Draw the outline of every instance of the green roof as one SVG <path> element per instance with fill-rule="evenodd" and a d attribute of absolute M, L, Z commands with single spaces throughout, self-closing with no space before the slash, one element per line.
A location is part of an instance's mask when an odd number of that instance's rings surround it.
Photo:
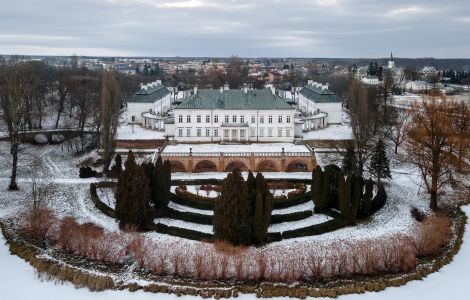
<path fill-rule="evenodd" d="M 317 87 L 313 85 L 309 84 L 302 88 L 299 93 L 305 97 L 317 103 L 326 103 L 341 102 L 341 100 L 331 91 L 327 89 L 323 90 L 322 87 Z"/>
<path fill-rule="evenodd" d="M 205 90 L 203 89 L 185 99 L 176 109 L 214 109 L 237 110 L 287 110 L 293 108 L 280 97 L 272 94 L 271 90 L 248 90 L 245 94 L 245 90 L 224 90 L 222 94 L 219 90 Z"/>
<path fill-rule="evenodd" d="M 170 94 L 170 91 L 164 86 L 160 84 L 150 84 L 149 86 L 148 84 L 146 89 L 142 87 L 139 91 L 134 94 L 128 101 L 129 102 L 152 103 L 157 101 L 163 98 L 169 94 Z"/>

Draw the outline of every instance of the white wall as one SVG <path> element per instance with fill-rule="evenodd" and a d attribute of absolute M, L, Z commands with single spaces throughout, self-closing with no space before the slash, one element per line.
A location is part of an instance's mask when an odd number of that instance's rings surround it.
<path fill-rule="evenodd" d="M 294 110 L 268 110 L 258 111 L 254 110 L 250 111 L 234 110 L 200 110 L 174 109 L 175 121 L 175 140 L 182 142 L 219 142 L 225 140 L 230 140 L 232 137 L 232 130 L 237 130 L 237 139 L 240 138 L 240 130 L 245 130 L 245 136 L 244 140 L 255 142 L 292 142 L 294 139 Z M 233 124 L 233 116 L 236 116 L 236 124 L 241 123 L 241 117 L 244 117 L 243 123 L 248 123 L 247 127 L 236 126 L 228 127 L 221 127 L 225 121 L 225 116 L 229 117 L 229 124 Z M 224 137 L 224 130 L 229 130 L 229 137 Z M 201 123 L 197 122 L 197 115 L 201 116 Z M 197 129 L 201 129 L 201 136 L 197 136 Z M 187 116 L 191 116 L 191 122 L 187 123 Z M 269 123 L 269 116 L 272 116 L 272 123 Z M 282 116 L 282 122 L 279 124 L 279 116 Z M 290 123 L 287 123 L 287 116 L 290 116 Z M 269 136 L 269 127 L 272 131 L 272 136 Z M 206 122 L 206 116 L 209 116 L 209 122 Z M 215 122 L 215 116 L 218 116 L 218 122 Z M 283 136 L 279 136 L 279 127 Z M 209 136 L 206 136 L 206 130 L 209 130 Z M 189 129 L 191 136 L 186 136 Z M 263 116 L 264 118 L 264 123 L 260 123 Z M 180 115 L 183 117 L 182 122 L 180 122 Z M 254 117 L 254 123 L 252 123 L 252 117 Z M 180 136 L 180 130 L 182 130 L 182 136 Z M 216 129 L 218 133 L 216 137 L 215 134 Z M 264 136 L 260 136 L 262 130 Z"/>
<path fill-rule="evenodd" d="M 132 118 L 134 115 L 135 119 L 134 123 L 144 124 L 143 123 L 143 119 L 141 115 L 144 112 L 149 112 L 150 110 L 154 110 L 154 103 L 145 103 L 129 102 L 127 106 L 128 116 L 128 122 L 130 123 L 132 122 Z"/>
<path fill-rule="evenodd" d="M 304 114 L 308 115 L 312 114 L 316 114 L 318 109 L 322 112 L 324 112 L 328 114 L 327 122 L 330 124 L 333 123 L 341 123 L 342 119 L 342 113 L 343 111 L 341 102 L 316 103 L 312 101 L 301 95 L 299 95 L 299 108 Z"/>

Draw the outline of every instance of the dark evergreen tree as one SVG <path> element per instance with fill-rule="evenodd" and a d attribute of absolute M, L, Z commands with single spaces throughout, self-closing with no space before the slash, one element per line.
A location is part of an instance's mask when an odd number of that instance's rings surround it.
<path fill-rule="evenodd" d="M 387 158 L 385 144 L 382 139 L 379 139 L 376 145 L 372 154 L 370 166 L 371 173 L 377 178 L 377 182 L 380 183 L 382 178 L 391 178 L 391 176 L 388 157 Z"/>
<path fill-rule="evenodd" d="M 117 154 L 115 158 L 115 171 L 118 176 L 121 173 L 122 169 L 122 158 L 120 154 Z"/>
<path fill-rule="evenodd" d="M 247 183 L 248 193 L 249 194 L 250 206 L 251 213 L 253 213 L 255 208 L 256 196 L 256 180 L 252 172 L 250 171 L 249 171 L 246 183 Z"/>
<path fill-rule="evenodd" d="M 329 168 L 325 168 L 323 174 L 322 178 L 321 193 L 319 204 L 315 206 L 315 211 L 318 212 L 323 212 L 327 209 L 329 200 L 330 193 L 330 189 L 331 169 Z"/>
<path fill-rule="evenodd" d="M 153 217 L 153 212 L 149 203 L 149 182 L 143 168 L 135 164 L 135 158 L 131 150 L 129 151 L 127 160 L 125 164 L 125 170 L 120 174 L 115 194 L 116 202 L 116 217 L 119 221 L 120 228 L 124 228 L 130 226 L 135 227 L 139 230 L 144 230 L 148 228 L 152 221 Z"/>
<path fill-rule="evenodd" d="M 347 219 L 349 219 L 350 208 L 351 196 L 351 175 L 346 178 L 343 176 L 339 176 L 338 178 L 339 200 L 339 208 L 342 218 Z"/>
<path fill-rule="evenodd" d="M 252 242 L 257 245 L 261 244 L 267 240 L 267 231 L 270 224 L 271 218 L 273 197 L 271 193 L 267 193 L 264 197 L 261 191 L 257 188 L 257 193 L 254 214 L 254 221 L 253 219 L 254 226 L 252 234 Z"/>
<path fill-rule="evenodd" d="M 351 226 L 356 224 L 357 217 L 357 213 L 361 199 L 362 195 L 363 187 L 362 177 L 352 174 L 351 177 L 351 187 L 352 189 L 351 194 L 350 211 L 348 215 L 349 215 L 348 222 Z"/>
<path fill-rule="evenodd" d="M 171 192 L 171 164 L 169 160 L 165 160 L 163 164 L 163 195 L 162 206 L 163 208 L 167 208 L 170 200 Z"/>
<path fill-rule="evenodd" d="M 365 191 L 363 195 L 362 196 L 358 211 L 358 218 L 365 218 L 371 215 L 371 208 L 373 193 L 373 186 L 374 184 L 371 178 L 366 182 L 365 187 Z"/>
<path fill-rule="evenodd" d="M 348 173 L 352 173 L 357 171 L 357 162 L 356 155 L 353 143 L 347 143 L 345 157 L 344 155 L 343 161 L 342 168 L 344 172 Z"/>
<path fill-rule="evenodd" d="M 157 210 L 159 210 L 164 207 L 164 196 L 165 194 L 164 183 L 163 164 L 161 156 L 158 156 L 154 166 L 153 171 L 151 189 L 151 196 L 152 202 Z"/>
<path fill-rule="evenodd" d="M 312 199 L 314 203 L 315 207 L 315 209 L 314 207 L 315 212 L 319 212 L 321 207 L 322 197 L 322 188 L 323 172 L 320 166 L 318 164 L 313 172 L 313 178 L 312 195 Z"/>
<path fill-rule="evenodd" d="M 214 211 L 213 226 L 214 224 L 214 238 L 217 240 L 222 240 L 227 241 L 235 245 L 247 245 L 251 243 L 252 234 L 251 233 L 252 226 L 251 224 L 252 218 L 248 194 L 248 190 L 247 185 L 240 173 L 241 172 L 235 171 L 229 174 L 222 184 L 221 194 L 218 200 L 215 204 Z"/>

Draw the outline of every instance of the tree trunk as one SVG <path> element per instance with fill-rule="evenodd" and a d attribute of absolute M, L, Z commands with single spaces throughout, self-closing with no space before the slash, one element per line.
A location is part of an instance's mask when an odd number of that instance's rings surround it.
<path fill-rule="evenodd" d="M 18 190 L 18 187 L 16 182 L 17 172 L 18 152 L 18 143 L 12 143 L 10 151 L 13 158 L 12 165 L 12 170 L 10 183 L 8 188 L 10 189 L 8 190 Z"/>
<path fill-rule="evenodd" d="M 437 189 L 438 183 L 437 175 L 435 175 L 433 174 L 431 182 L 430 201 L 430 207 L 432 210 L 436 210 L 437 208 L 437 193 L 438 187 Z"/>

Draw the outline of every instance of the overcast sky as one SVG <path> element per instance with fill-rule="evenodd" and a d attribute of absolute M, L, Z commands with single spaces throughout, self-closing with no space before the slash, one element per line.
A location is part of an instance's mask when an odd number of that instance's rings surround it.
<path fill-rule="evenodd" d="M 67 55 L 140 56 L 224 56 L 237 55 L 245 57 L 387 57 L 391 50 L 397 57 L 429 57 L 470 58 L 470 0 L 271 0 L 95 0 L 0 0 L 0 53 L 7 54 Z"/>

